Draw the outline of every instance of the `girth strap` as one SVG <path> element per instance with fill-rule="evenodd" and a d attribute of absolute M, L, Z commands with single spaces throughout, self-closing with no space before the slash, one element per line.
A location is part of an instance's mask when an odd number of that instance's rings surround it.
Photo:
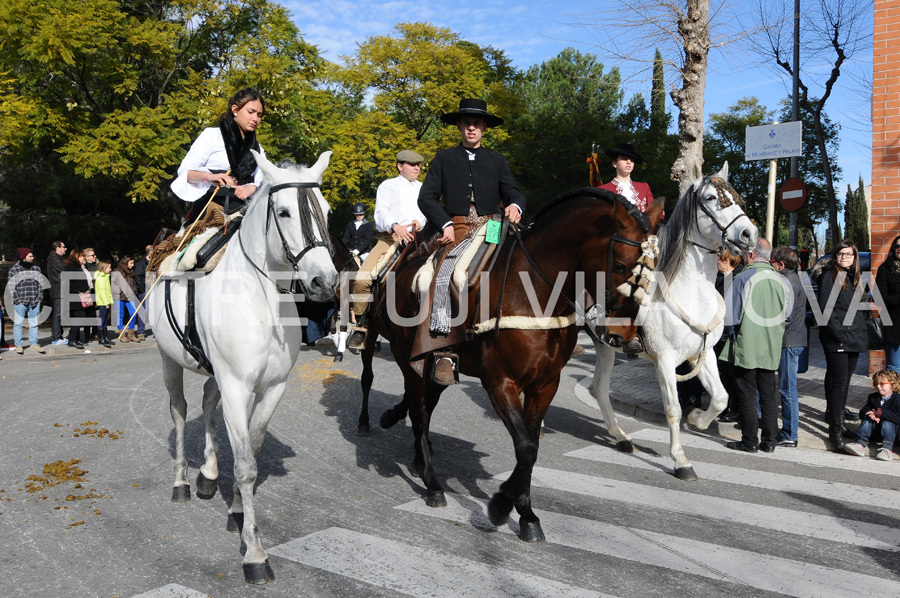
<path fill-rule="evenodd" d="M 195 282 L 193 278 L 187 278 L 187 322 L 182 332 L 176 320 L 171 300 L 171 279 L 165 279 L 165 309 L 168 322 L 176 337 L 181 343 L 184 348 L 198 363 L 204 369 L 211 375 L 214 375 L 213 367 L 205 353 L 196 328 L 195 305 Z"/>

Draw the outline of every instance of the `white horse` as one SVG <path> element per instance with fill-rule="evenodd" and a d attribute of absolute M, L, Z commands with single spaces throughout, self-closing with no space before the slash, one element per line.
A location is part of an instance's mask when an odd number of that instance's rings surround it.
<path fill-rule="evenodd" d="M 688 423 L 704 430 L 726 406 L 728 396 L 720 380 L 713 347 L 721 337 L 725 310 L 723 299 L 715 289 L 717 253 L 724 248 L 734 255 L 740 255 L 753 249 L 757 240 L 757 229 L 742 210 L 743 200 L 727 181 L 728 167 L 727 162 L 719 173 L 704 178 L 698 166 L 691 174 L 692 185 L 680 200 L 660 235 L 660 261 L 654 273 L 654 281 L 639 311 L 637 321 L 643 328 L 643 338 L 647 355 L 654 361 L 670 432 L 670 455 L 675 462 L 675 476 L 686 481 L 698 479 L 680 444 L 679 431 L 682 414 L 676 391 L 676 366 L 688 360 L 712 399 L 706 411 L 695 409 L 688 416 Z M 595 340 L 596 360 L 592 389 L 610 433 L 616 440 L 617 449 L 624 452 L 633 452 L 632 441 L 619 426 L 609 400 L 609 388 L 616 350 Z"/>
<path fill-rule="evenodd" d="M 298 167 L 279 168 L 254 152 L 267 181 L 251 200 L 238 233 L 232 238 L 220 262 L 210 274 L 195 276 L 193 294 L 188 287 L 189 274 L 161 281 L 149 302 L 149 319 L 160 349 L 164 381 L 170 397 L 170 412 L 175 425 L 175 479 L 172 500 L 180 503 L 191 499 L 184 448 L 184 429 L 187 407 L 183 390 L 184 369 L 211 377 L 204 386 L 203 409 L 206 431 L 204 461 L 197 479 L 197 497 L 210 498 L 216 493 L 218 472 L 215 412 L 221 396 L 225 421 L 234 456 L 234 498 L 229 511 L 229 531 L 240 531 L 245 553 L 242 566 L 248 583 L 263 583 L 275 579 L 257 532 L 253 496 L 257 473 L 256 457 L 262 446 L 268 423 L 284 392 L 288 375 L 300 351 L 302 335 L 294 297 L 286 288 L 298 281 L 307 298 L 323 302 L 333 297 L 339 279 L 330 257 L 325 217 L 329 208 L 318 188 L 332 152 L 324 152 L 312 168 Z M 194 303 L 195 323 L 193 334 L 185 328 L 189 323 L 189 303 Z"/>

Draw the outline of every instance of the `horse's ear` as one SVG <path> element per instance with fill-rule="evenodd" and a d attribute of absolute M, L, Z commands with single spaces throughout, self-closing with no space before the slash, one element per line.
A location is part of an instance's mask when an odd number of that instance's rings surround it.
<path fill-rule="evenodd" d="M 729 166 L 727 161 L 725 161 L 722 168 L 721 169 L 717 175 L 719 177 L 723 179 L 724 180 L 728 180 Z"/>
<path fill-rule="evenodd" d="M 696 187 L 702 182 L 703 178 L 702 169 L 700 164 L 695 161 L 691 161 L 689 168 L 689 174 L 690 180 Z"/>
<path fill-rule="evenodd" d="M 665 197 L 660 196 L 654 199 L 654 201 L 650 204 L 644 213 L 649 222 L 649 231 L 654 231 L 663 214 L 665 205 Z"/>
<path fill-rule="evenodd" d="M 271 182 L 275 182 L 277 179 L 278 168 L 262 155 L 256 151 L 251 149 L 252 154 L 256 160 L 257 164 L 262 171 L 266 179 Z"/>
<path fill-rule="evenodd" d="M 321 182 L 323 174 L 327 169 L 332 155 L 332 151 L 325 151 L 320 156 L 315 164 L 309 168 L 310 172 L 315 176 L 315 179 Z"/>

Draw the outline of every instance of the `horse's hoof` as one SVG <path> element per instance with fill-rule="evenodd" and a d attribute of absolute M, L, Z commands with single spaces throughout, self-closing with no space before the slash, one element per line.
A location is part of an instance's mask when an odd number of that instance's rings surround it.
<path fill-rule="evenodd" d="M 186 502 L 190 501 L 191 497 L 191 493 L 190 486 L 185 484 L 185 485 L 174 486 L 172 492 L 172 502 Z"/>
<path fill-rule="evenodd" d="M 436 491 L 434 492 L 429 492 L 426 497 L 426 505 L 433 508 L 445 507 L 447 506 L 447 502 L 443 491 Z"/>
<path fill-rule="evenodd" d="M 197 477 L 196 482 L 196 494 L 198 498 L 205 500 L 211 499 L 215 496 L 217 489 L 217 483 L 215 479 L 208 479 L 200 472 Z"/>
<path fill-rule="evenodd" d="M 242 531 L 243 523 L 243 513 L 228 513 L 227 521 L 226 526 L 226 531 L 233 533 L 239 533 Z"/>
<path fill-rule="evenodd" d="M 250 584 L 264 584 L 275 580 L 274 573 L 267 560 L 261 563 L 242 564 L 246 582 Z"/>
<path fill-rule="evenodd" d="M 395 425 L 399 420 L 392 412 L 392 410 L 388 410 L 383 413 L 379 421 L 380 425 L 383 429 L 388 429 Z"/>
<path fill-rule="evenodd" d="M 369 437 L 371 434 L 371 430 L 369 425 L 359 425 L 357 435 L 360 437 Z"/>
<path fill-rule="evenodd" d="M 625 440 L 621 440 L 616 442 L 616 447 L 620 452 L 627 453 L 634 453 L 634 446 L 630 438 Z"/>
<path fill-rule="evenodd" d="M 508 521 L 512 506 L 512 503 L 501 493 L 496 493 L 489 502 L 487 512 L 489 520 L 494 526 L 499 526 L 504 524 Z"/>
<path fill-rule="evenodd" d="M 526 542 L 532 543 L 545 541 L 545 537 L 539 521 L 529 522 L 520 519 L 520 539 Z"/>
<path fill-rule="evenodd" d="M 679 479 L 685 481 L 695 481 L 699 480 L 699 478 L 691 466 L 685 467 L 679 467 L 675 469 L 675 476 Z"/>
<path fill-rule="evenodd" d="M 343 360 L 343 353 L 336 353 L 334 357 L 333 362 L 342 362 Z"/>

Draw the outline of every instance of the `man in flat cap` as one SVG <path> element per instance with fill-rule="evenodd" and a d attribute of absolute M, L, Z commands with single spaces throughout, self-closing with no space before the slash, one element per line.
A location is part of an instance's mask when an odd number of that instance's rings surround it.
<path fill-rule="evenodd" d="M 403 150 L 396 155 L 396 163 L 399 176 L 383 181 L 377 189 L 374 217 L 378 237 L 377 242 L 362 265 L 353 286 L 354 301 L 352 307 L 358 323 L 348 340 L 348 348 L 359 349 L 364 345 L 367 325 L 365 315 L 371 299 L 372 271 L 380 257 L 386 253 L 395 241 L 405 244 L 413 240 L 417 231 L 425 225 L 425 217 L 416 202 L 422 185 L 418 178 L 424 157 L 412 150 Z"/>

